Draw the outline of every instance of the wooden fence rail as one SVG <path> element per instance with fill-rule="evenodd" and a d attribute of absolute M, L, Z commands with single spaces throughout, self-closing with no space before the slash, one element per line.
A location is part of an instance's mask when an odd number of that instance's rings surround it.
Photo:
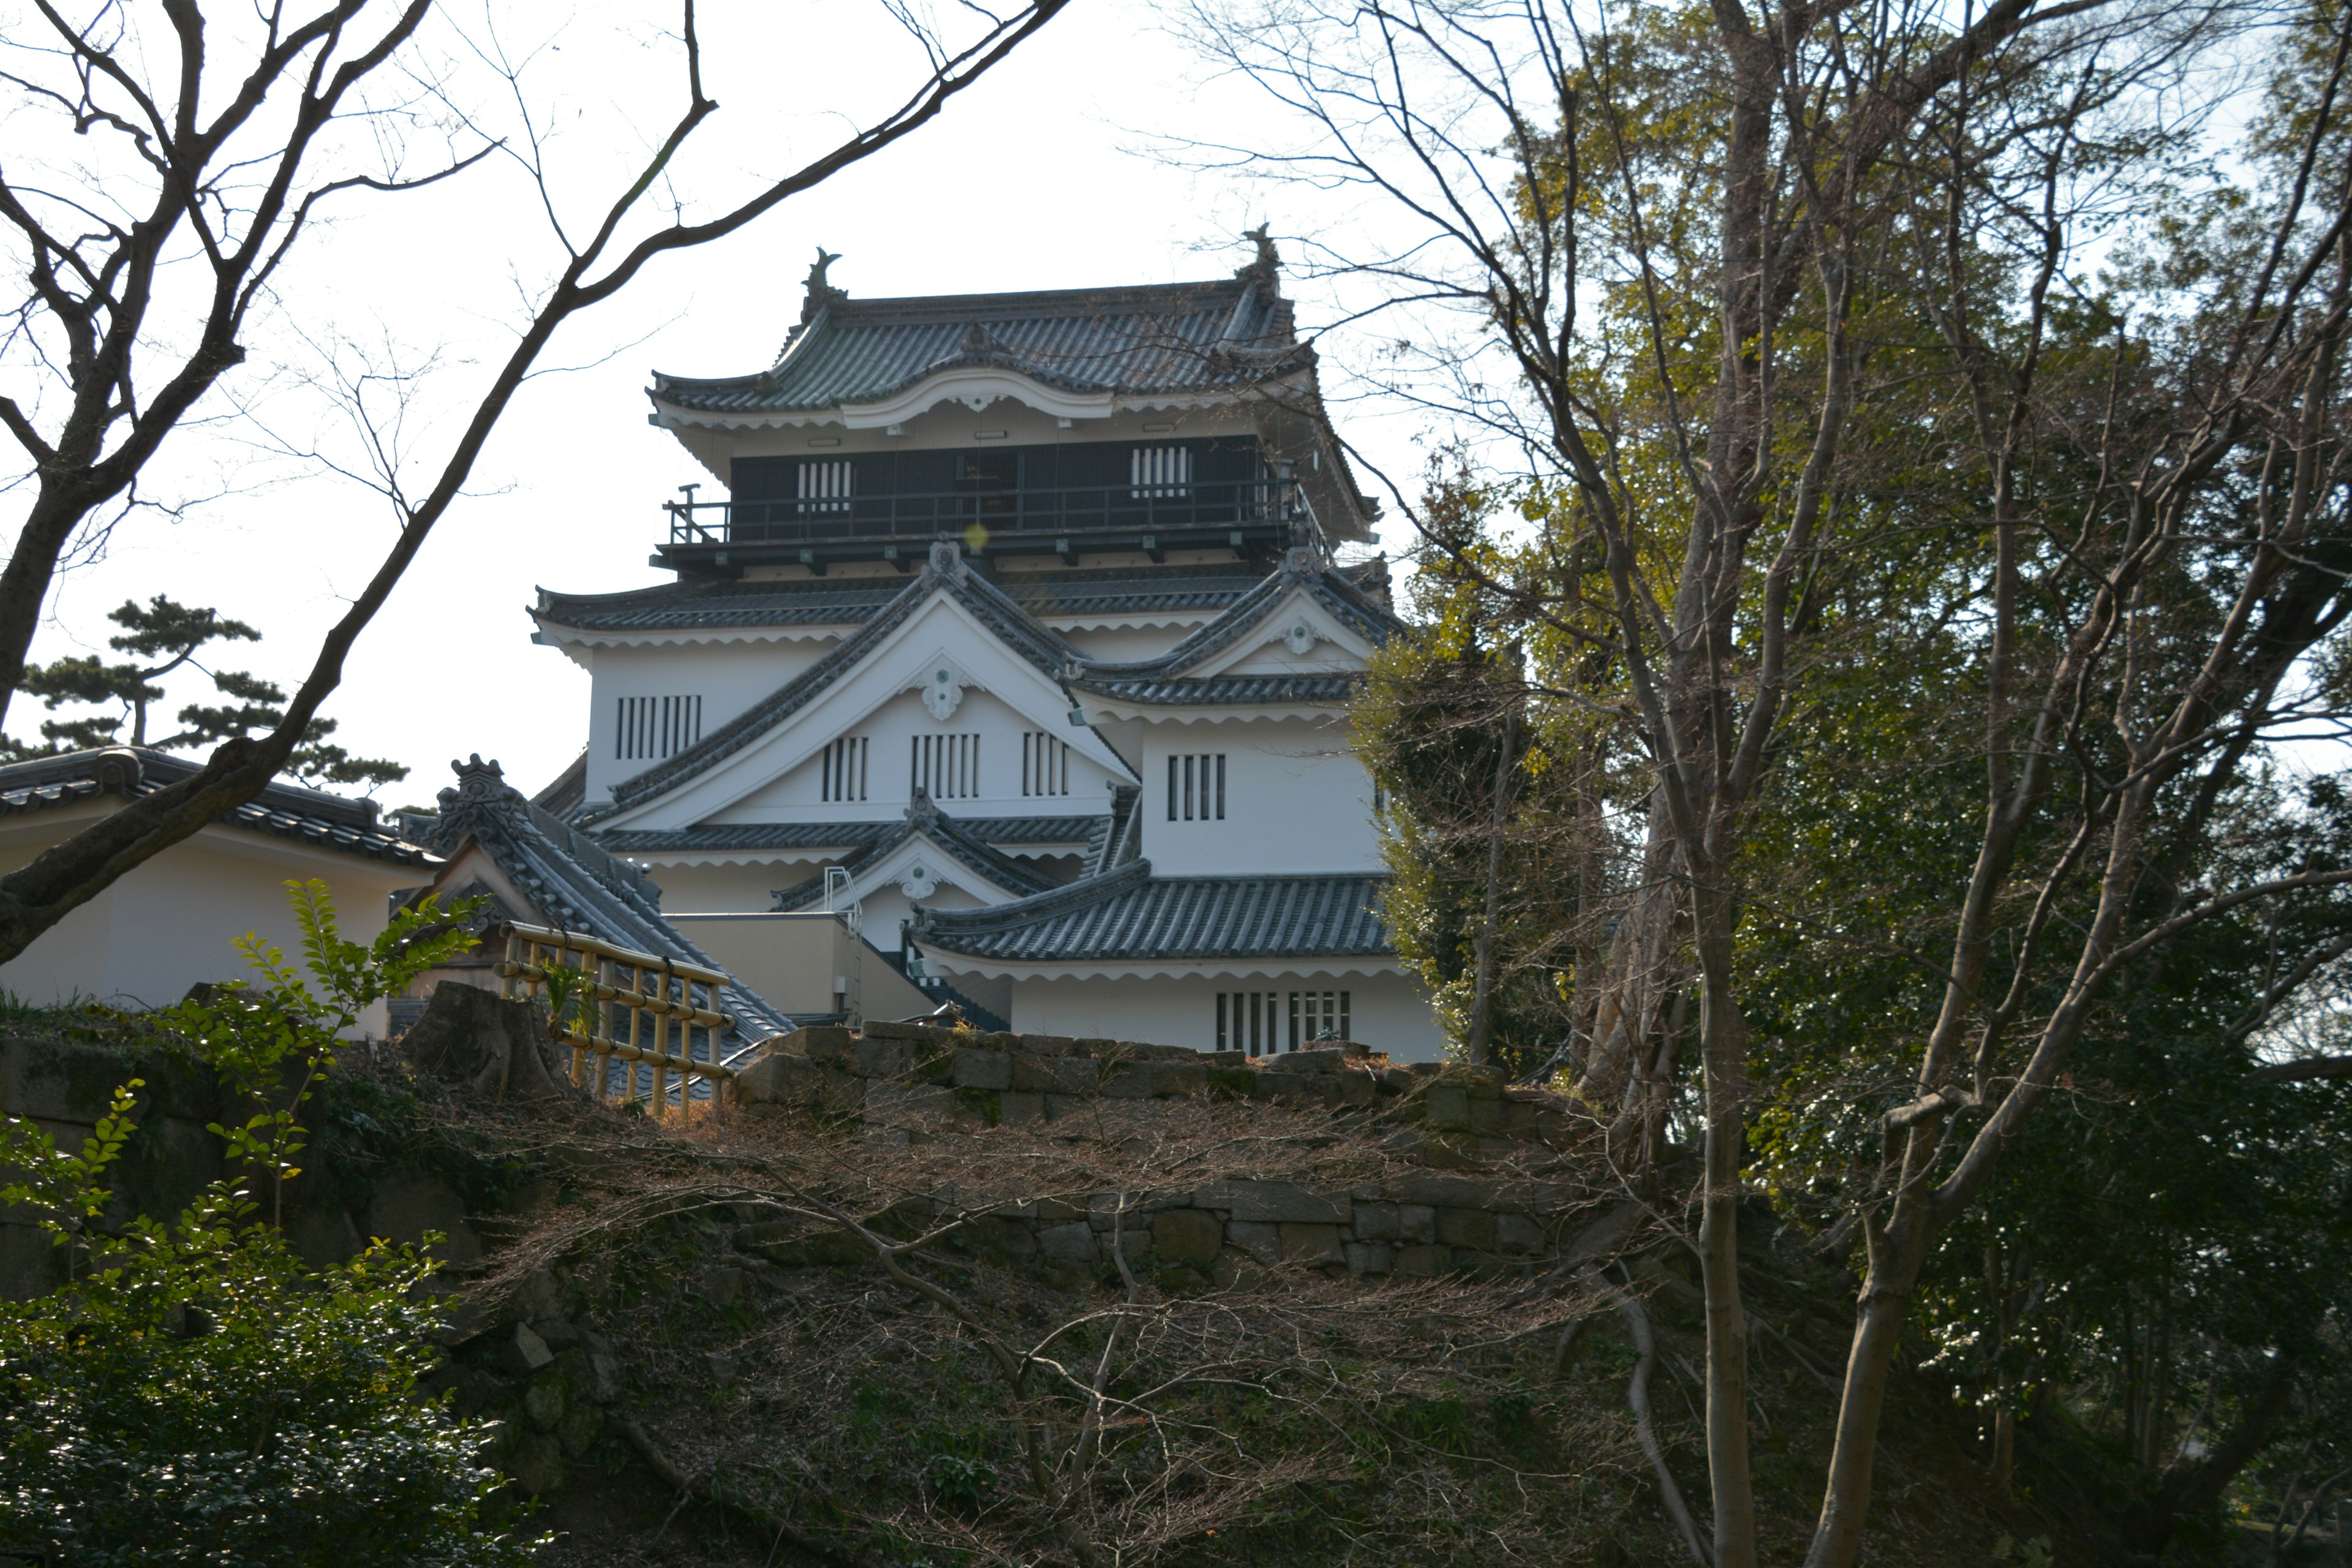
<path fill-rule="evenodd" d="M 709 1081 L 715 1100 L 736 1072 L 721 1061 L 720 1038 L 735 1021 L 717 1007 L 719 988 L 732 982 L 720 972 L 659 955 L 621 947 L 585 933 L 512 922 L 506 924 L 506 957 L 497 967 L 507 997 L 517 996 L 519 981 L 535 999 L 549 989 L 550 970 L 562 972 L 565 1016 L 550 1020 L 554 1039 L 571 1051 L 570 1072 L 574 1083 L 587 1081 L 600 1101 L 611 1099 L 612 1063 L 623 1061 L 624 1100 L 637 1100 L 638 1065 L 651 1063 L 651 1094 L 646 1108 L 658 1115 L 670 1102 L 669 1077 L 677 1075 L 676 1100 L 683 1114 L 695 1077 Z M 708 1061 L 693 1058 L 693 1031 L 706 1031 Z M 674 1033 L 678 1054 L 670 1054 Z"/>

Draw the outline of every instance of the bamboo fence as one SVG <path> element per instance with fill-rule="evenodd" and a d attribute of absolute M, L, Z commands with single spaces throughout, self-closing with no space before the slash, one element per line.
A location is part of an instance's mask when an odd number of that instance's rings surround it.
<path fill-rule="evenodd" d="M 520 982 L 534 1000 L 548 990 L 551 968 L 571 976 L 562 1018 L 550 1017 L 555 1043 L 570 1051 L 570 1075 L 575 1083 L 587 1083 L 599 1101 L 612 1100 L 613 1063 L 622 1062 L 623 1100 L 637 1100 L 641 1068 L 650 1064 L 649 1111 L 658 1114 L 675 1099 L 683 1114 L 695 1079 L 705 1079 L 715 1100 L 736 1072 L 721 1061 L 720 1037 L 735 1020 L 717 1008 L 719 988 L 732 982 L 720 972 L 661 955 L 624 948 L 584 933 L 510 921 L 506 927 L 506 957 L 497 967 L 506 997 L 516 997 Z M 704 1029 L 709 1060 L 695 1060 L 693 1033 Z"/>

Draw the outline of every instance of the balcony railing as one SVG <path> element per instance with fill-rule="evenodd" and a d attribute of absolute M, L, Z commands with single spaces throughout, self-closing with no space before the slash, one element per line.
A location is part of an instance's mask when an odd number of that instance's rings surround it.
<path fill-rule="evenodd" d="M 1282 498 L 1296 489 L 1271 479 L 1155 486 L 1033 488 L 993 491 L 960 490 L 760 500 L 685 500 L 666 502 L 672 545 L 837 543 L 846 542 L 917 542 L 963 535 L 976 523 L 994 535 L 1049 536 L 1207 528 L 1255 528 L 1283 523 L 1291 515 Z"/>

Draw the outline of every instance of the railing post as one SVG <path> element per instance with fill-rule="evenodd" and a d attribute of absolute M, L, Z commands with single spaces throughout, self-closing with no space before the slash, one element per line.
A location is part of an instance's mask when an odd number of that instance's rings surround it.
<path fill-rule="evenodd" d="M 506 944 L 506 958 L 509 967 L 519 962 L 520 952 L 520 937 L 509 924 Z M 502 978 L 501 996 L 508 999 L 514 999 L 516 974 L 509 973 Z"/>

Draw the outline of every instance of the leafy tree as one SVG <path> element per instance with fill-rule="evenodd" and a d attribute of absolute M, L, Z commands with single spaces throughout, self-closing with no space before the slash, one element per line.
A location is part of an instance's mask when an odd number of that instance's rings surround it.
<path fill-rule="evenodd" d="M 41 1543 L 60 1562 L 122 1568 L 205 1563 L 245 1568 L 375 1568 L 425 1562 L 485 1568 L 530 1561 L 525 1542 L 485 1528 L 484 1510 L 498 1478 L 473 1458 L 488 1434 L 421 1396 L 416 1380 L 434 1362 L 432 1310 L 420 1292 L 433 1267 L 409 1248 L 376 1244 L 348 1263 L 314 1273 L 300 1264 L 274 1222 L 278 1188 L 299 1170 L 301 1107 L 361 1012 L 471 941 L 431 909 L 403 913 L 371 944 L 343 939 L 322 883 L 289 884 L 301 929 L 308 976 L 254 936 L 240 942 L 259 982 L 170 1009 L 157 1020 L 249 1107 L 218 1125 L 231 1172 L 169 1223 L 141 1216 L 115 1226 L 110 1173 L 136 1129 L 142 1079 L 129 1079 L 79 1154 L 64 1152 L 34 1122 L 10 1118 L 0 1131 L 0 1166 L 22 1173 L 0 1191 L 0 1202 L 34 1206 L 68 1260 L 68 1284 L 45 1299 L 0 1305 L 0 1539 Z"/>
<path fill-rule="evenodd" d="M 108 640 L 113 649 L 162 662 L 106 664 L 95 655 L 68 657 L 47 665 L 26 665 L 20 689 L 41 699 L 51 712 L 68 702 L 91 706 L 120 704 L 119 715 L 44 721 L 40 731 L 49 746 L 37 752 L 0 737 L 0 743 L 18 757 L 118 743 L 125 719 L 131 724 L 129 744 L 168 750 L 205 747 L 274 728 L 285 720 L 283 689 L 248 672 L 208 669 L 196 657 L 209 643 L 231 640 L 259 641 L 261 634 L 243 622 L 221 617 L 215 609 L 184 606 L 159 594 L 145 607 L 129 600 L 109 615 L 125 632 Z M 336 720 L 313 718 L 286 770 L 298 777 L 331 783 L 380 784 L 405 779 L 408 769 L 389 760 L 356 757 L 325 739 L 338 728 Z M 188 704 L 179 710 L 180 732 L 152 739 L 148 735 L 149 706 L 165 696 L 158 681 L 185 666 L 205 674 L 235 705 Z"/>

